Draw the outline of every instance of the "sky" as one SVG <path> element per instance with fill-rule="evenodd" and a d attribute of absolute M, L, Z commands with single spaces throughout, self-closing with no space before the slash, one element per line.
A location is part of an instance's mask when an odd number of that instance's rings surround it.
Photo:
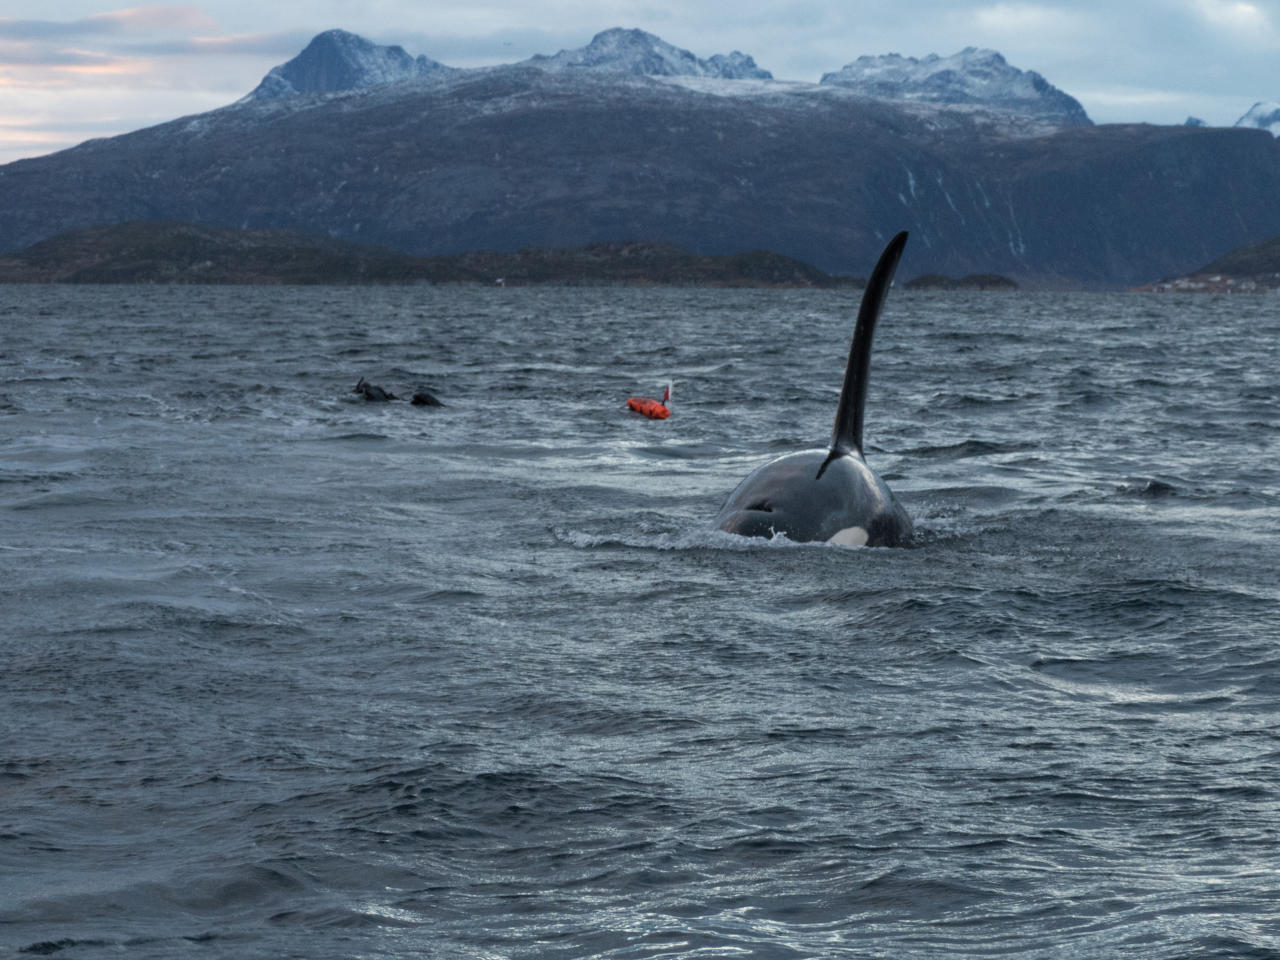
<path fill-rule="evenodd" d="M 1068 2 L 968 2 L 964 0 L 583 0 L 469 0 L 465 3 L 424 3 L 420 0 L 274 0 L 205 0 L 193 4 L 128 6 L 81 0 L 0 0 L 0 163 L 50 153 L 96 137 L 110 136 L 223 106 L 250 92 L 269 69 L 292 58 L 320 31 L 338 27 L 460 68 L 505 63 L 586 45 L 597 32 L 613 27 L 641 28 L 704 58 L 740 49 L 779 79 L 813 81 L 865 54 L 949 55 L 969 46 L 994 48 L 1018 69 L 1033 70 L 1080 101 L 1094 122 L 1181 123 L 1193 115 L 1213 125 L 1230 126 L 1257 101 L 1280 101 L 1280 0 L 1072 0 Z"/>

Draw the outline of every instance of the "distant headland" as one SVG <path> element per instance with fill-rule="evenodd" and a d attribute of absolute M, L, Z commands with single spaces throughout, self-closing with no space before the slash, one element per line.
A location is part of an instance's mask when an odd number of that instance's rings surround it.
<path fill-rule="evenodd" d="M 763 250 L 729 254 L 699 254 L 659 242 L 604 242 L 573 248 L 529 248 L 511 252 L 479 251 L 459 254 L 415 257 L 389 250 L 294 231 L 238 229 L 177 222 L 139 221 L 70 231 L 35 244 L 25 250 L 0 257 L 0 283 L 242 284 L 246 285 L 419 283 L 496 285 L 753 287 L 758 288 L 862 288 L 864 281 L 858 277 L 830 275 L 803 261 Z M 928 274 L 904 285 L 908 289 L 1015 289 L 1012 280 L 987 274 L 957 280 Z"/>
<path fill-rule="evenodd" d="M 830 275 L 800 260 L 765 251 L 715 255 L 693 253 L 666 243 L 626 242 L 597 243 L 570 249 L 530 248 L 512 252 L 483 251 L 422 257 L 287 230 L 249 230 L 184 223 L 140 221 L 71 231 L 40 242 L 20 252 L 0 257 L 0 282 L 25 283 L 250 284 L 466 283 L 490 285 L 671 286 L 808 288 L 862 287 L 862 279 Z"/>
<path fill-rule="evenodd" d="M 1280 291 L 1280 235 L 1263 241 L 1238 247 L 1186 275 L 1169 278 L 1134 288 L 1138 292 L 1259 293 Z"/>

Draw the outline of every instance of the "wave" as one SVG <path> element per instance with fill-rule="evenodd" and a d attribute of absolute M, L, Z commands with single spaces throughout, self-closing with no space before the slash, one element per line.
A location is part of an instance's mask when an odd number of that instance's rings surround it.
<path fill-rule="evenodd" d="M 128 503 L 128 498 L 122 494 L 115 495 L 71 492 L 41 494 L 6 505 L 7 509 L 17 511 L 76 508 L 101 508 L 109 506 L 118 506 Z"/>
<path fill-rule="evenodd" d="M 1179 496 L 1182 491 L 1175 484 L 1154 478 L 1127 481 L 1115 490 L 1119 496 L 1134 497 L 1153 500 Z"/>
<path fill-rule="evenodd" d="M 1041 445 L 1035 441 L 998 442 L 974 439 L 968 439 L 957 443 L 944 445 L 935 445 L 911 448 L 900 451 L 902 455 L 930 459 L 959 459 L 1022 452 L 1039 449 Z"/>
<path fill-rule="evenodd" d="M 313 439 L 323 443 L 337 442 L 350 442 L 379 443 L 394 439 L 390 435 L 381 433 L 364 431 L 319 436 Z"/>
<path fill-rule="evenodd" d="M 866 549 L 858 546 L 851 548 L 828 543 L 796 542 L 781 534 L 769 539 L 754 537 L 745 537 L 708 527 L 685 531 L 655 532 L 629 531 L 603 534 L 557 527 L 551 531 L 558 541 L 580 549 L 620 547 L 665 551 L 719 550 L 735 552 L 751 552 L 763 550 L 824 549 L 846 550 Z"/>

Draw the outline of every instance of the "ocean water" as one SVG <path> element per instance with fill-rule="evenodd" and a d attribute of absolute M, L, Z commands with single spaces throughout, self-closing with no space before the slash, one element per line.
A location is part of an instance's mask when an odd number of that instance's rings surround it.
<path fill-rule="evenodd" d="M 878 331 L 867 420 L 868 457 L 916 519 L 916 542 L 904 549 L 857 549 L 740 539 L 708 529 L 723 498 L 759 462 L 828 439 L 858 294 L 654 289 L 0 287 L 0 955 L 65 957 L 530 958 L 1280 957 L 1280 301 L 1273 297 L 893 293 Z M 445 408 L 365 403 L 350 390 L 360 376 L 402 395 L 430 388 Z M 623 409 L 628 394 L 658 392 L 674 378 L 673 417 L 653 423 Z"/>

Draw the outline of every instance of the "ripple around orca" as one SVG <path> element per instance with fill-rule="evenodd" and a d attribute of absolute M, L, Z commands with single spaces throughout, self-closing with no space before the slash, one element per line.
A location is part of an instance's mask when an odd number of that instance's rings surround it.
<path fill-rule="evenodd" d="M 717 458 L 723 456 L 725 452 L 722 447 L 710 444 L 665 444 L 661 445 L 647 445 L 634 448 L 634 452 L 644 457 L 653 459 L 696 460 Z"/>
<path fill-rule="evenodd" d="M 1030 451 L 1038 449 L 1040 444 L 1030 441 L 1022 441 L 1005 443 L 972 439 L 953 444 L 926 446 L 900 451 L 905 456 L 938 459 L 960 459 Z"/>
<path fill-rule="evenodd" d="M 392 440 L 390 435 L 372 432 L 354 432 L 320 437 L 319 442 L 358 442 L 379 443 Z"/>

